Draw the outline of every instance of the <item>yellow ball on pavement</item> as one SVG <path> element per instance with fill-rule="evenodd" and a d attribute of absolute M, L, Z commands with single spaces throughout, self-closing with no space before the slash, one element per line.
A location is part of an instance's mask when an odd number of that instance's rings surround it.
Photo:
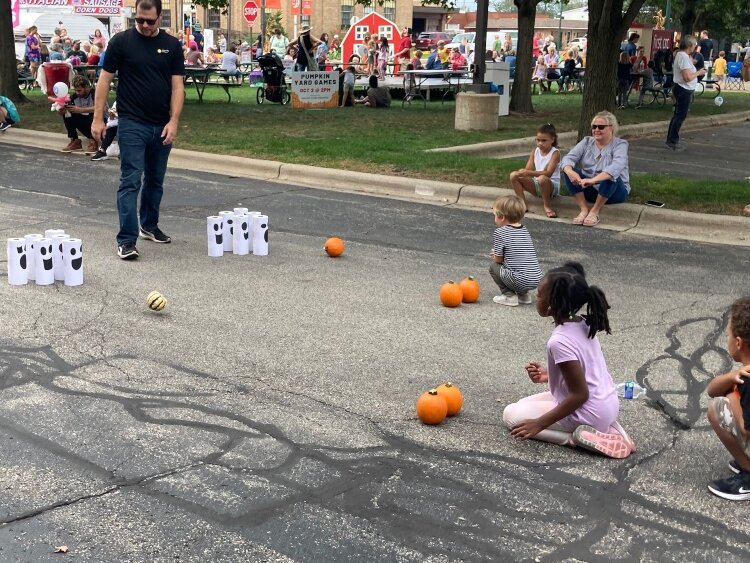
<path fill-rule="evenodd" d="M 152 291 L 147 298 L 147 303 L 150 309 L 156 311 L 160 311 L 164 309 L 167 305 L 167 300 L 160 292 L 156 291 Z"/>

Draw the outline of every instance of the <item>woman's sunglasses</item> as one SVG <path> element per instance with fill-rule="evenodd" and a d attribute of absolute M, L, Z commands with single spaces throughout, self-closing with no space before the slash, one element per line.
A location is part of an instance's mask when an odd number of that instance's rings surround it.
<path fill-rule="evenodd" d="M 594 130 L 603 130 L 608 127 L 610 126 L 608 125 L 592 124 L 591 129 Z"/>
<path fill-rule="evenodd" d="M 136 17 L 135 20 L 139 25 L 147 24 L 151 26 L 155 25 L 157 21 L 157 19 L 144 18 L 140 17 Z"/>

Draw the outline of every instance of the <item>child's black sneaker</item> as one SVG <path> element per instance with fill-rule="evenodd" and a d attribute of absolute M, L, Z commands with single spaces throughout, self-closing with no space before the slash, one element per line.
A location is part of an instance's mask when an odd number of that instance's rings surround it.
<path fill-rule="evenodd" d="M 7 120 L 1 124 L 0 125 L 0 133 L 1 131 L 5 131 L 8 129 L 12 126 L 12 122 L 9 120 Z"/>
<path fill-rule="evenodd" d="M 93 156 L 92 155 L 91 161 L 101 161 L 106 160 L 109 158 L 107 154 L 99 148 Z"/>
<path fill-rule="evenodd" d="M 138 258 L 139 254 L 135 245 L 133 244 L 126 244 L 118 246 L 118 251 L 117 253 L 120 258 L 124 260 L 133 260 Z"/>
<path fill-rule="evenodd" d="M 726 499 L 735 501 L 750 500 L 750 474 L 740 470 L 739 473 L 728 478 L 712 481 L 708 486 L 709 491 L 718 496 Z"/>

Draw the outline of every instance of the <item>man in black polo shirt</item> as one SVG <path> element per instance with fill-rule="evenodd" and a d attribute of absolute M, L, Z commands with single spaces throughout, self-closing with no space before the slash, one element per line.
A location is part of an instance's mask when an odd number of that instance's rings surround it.
<path fill-rule="evenodd" d="M 94 124 L 91 129 L 95 139 L 101 139 L 105 128 L 103 116 L 110 85 L 114 74 L 118 72 L 117 104 L 119 117 L 118 140 L 120 148 L 121 175 L 117 198 L 120 227 L 117 237 L 118 256 L 125 260 L 138 258 L 137 236 L 160 243 L 168 243 L 172 240 L 158 228 L 159 209 L 163 191 L 163 182 L 171 146 L 178 129 L 178 124 L 184 101 L 183 75 L 185 74 L 183 52 L 177 39 L 158 29 L 162 8 L 162 0 L 136 0 L 136 26 L 115 35 L 110 41 L 102 71 L 97 85 Z M 139 191 L 141 195 L 140 209 L 137 208 Z"/>
<path fill-rule="evenodd" d="M 709 37 L 709 33 L 705 30 L 700 32 L 700 39 L 698 43 L 700 53 L 705 61 L 710 61 L 714 59 L 712 55 L 714 46 L 713 41 Z"/>

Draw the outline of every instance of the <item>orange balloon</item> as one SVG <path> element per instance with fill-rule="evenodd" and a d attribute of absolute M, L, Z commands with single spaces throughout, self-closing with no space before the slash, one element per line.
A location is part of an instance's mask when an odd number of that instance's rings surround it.
<path fill-rule="evenodd" d="M 459 284 L 453 281 L 449 281 L 441 286 L 439 294 L 441 303 L 447 307 L 456 307 L 461 304 L 463 297 L 463 293 Z"/>
<path fill-rule="evenodd" d="M 344 253 L 345 245 L 343 240 L 337 237 L 331 237 L 325 242 L 324 249 L 327 254 L 331 257 L 337 257 Z"/>
<path fill-rule="evenodd" d="M 439 396 L 445 399 L 447 406 L 447 416 L 455 416 L 461 410 L 463 402 L 463 395 L 459 388 L 449 382 L 444 384 L 439 385 L 436 389 Z"/>
<path fill-rule="evenodd" d="M 422 422 L 427 425 L 436 425 L 442 422 L 447 416 L 448 407 L 444 398 L 438 395 L 438 393 L 435 389 L 431 389 L 420 396 L 416 404 L 417 415 Z"/>

